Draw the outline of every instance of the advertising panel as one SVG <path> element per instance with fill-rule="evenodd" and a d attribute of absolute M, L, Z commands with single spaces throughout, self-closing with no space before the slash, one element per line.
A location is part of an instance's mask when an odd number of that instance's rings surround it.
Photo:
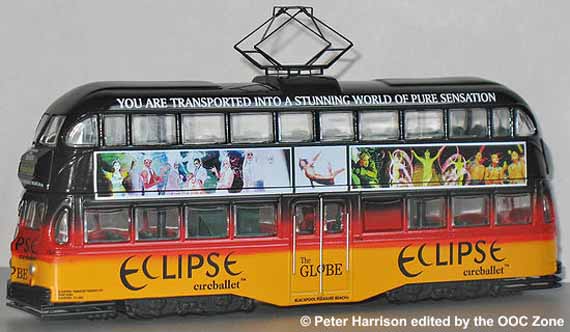
<path fill-rule="evenodd" d="M 163 198 L 171 197 L 220 196 L 290 193 L 292 189 L 291 177 L 291 148 L 257 148 L 253 149 L 192 149 L 140 151 L 113 151 L 95 152 L 94 182 L 97 199 Z"/>

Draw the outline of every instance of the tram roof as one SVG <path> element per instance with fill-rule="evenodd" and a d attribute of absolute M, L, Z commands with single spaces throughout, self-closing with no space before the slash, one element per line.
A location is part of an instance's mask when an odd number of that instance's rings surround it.
<path fill-rule="evenodd" d="M 517 94 L 501 84 L 485 79 L 474 77 L 413 78 L 376 79 L 368 81 L 338 81 L 334 78 L 323 76 L 296 76 L 292 77 L 258 76 L 252 82 L 240 83 L 223 83 L 219 84 L 205 81 L 105 81 L 89 83 L 78 87 L 71 90 L 59 98 L 48 108 L 47 113 L 56 114 L 84 113 L 95 110 L 104 110 L 114 102 L 115 98 L 126 97 L 162 97 L 223 96 L 231 97 L 250 96 L 291 96 L 302 95 L 306 96 L 331 95 L 395 94 L 402 93 L 493 92 L 497 94 L 497 103 L 526 105 L 525 101 Z"/>

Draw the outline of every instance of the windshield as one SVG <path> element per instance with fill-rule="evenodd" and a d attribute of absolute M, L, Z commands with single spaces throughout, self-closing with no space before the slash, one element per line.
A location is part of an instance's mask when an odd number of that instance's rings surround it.
<path fill-rule="evenodd" d="M 41 143 L 49 146 L 53 146 L 55 145 L 62 125 L 65 118 L 64 116 L 52 116 L 46 128 L 43 132 L 39 141 Z"/>
<path fill-rule="evenodd" d="M 44 128 L 50 117 L 48 114 L 43 114 L 35 130 L 33 142 L 37 142 L 40 137 L 41 133 L 42 133 Z"/>

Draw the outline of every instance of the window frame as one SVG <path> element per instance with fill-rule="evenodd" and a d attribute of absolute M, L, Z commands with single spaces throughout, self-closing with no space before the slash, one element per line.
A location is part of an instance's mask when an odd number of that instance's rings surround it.
<path fill-rule="evenodd" d="M 89 114 L 91 115 L 84 116 L 76 120 L 73 125 L 68 128 L 64 136 L 64 141 L 67 146 L 75 148 L 89 148 L 98 147 L 100 139 L 99 130 L 100 126 L 98 114 Z M 74 130 L 78 126 L 88 120 L 95 120 L 95 133 L 96 137 L 93 143 L 85 144 L 75 144 L 69 142 L 70 135 Z"/>
<path fill-rule="evenodd" d="M 358 120 L 358 113 L 352 110 L 348 110 L 338 109 L 340 110 L 322 111 L 318 111 L 318 141 L 327 143 L 348 142 L 355 142 L 355 138 L 357 137 L 358 125 L 354 122 Z M 336 138 L 332 139 L 324 139 L 323 132 L 324 132 L 323 127 L 323 114 L 327 115 L 330 114 L 336 114 L 346 113 L 351 115 L 351 122 L 350 124 L 351 134 L 350 138 L 344 138 L 344 137 L 340 139 Z"/>
<path fill-rule="evenodd" d="M 479 105 L 472 107 L 465 107 L 449 108 L 446 110 L 447 118 L 447 137 L 451 139 L 459 139 L 470 140 L 487 139 L 491 137 L 489 128 L 491 127 L 491 122 L 489 118 L 489 109 L 485 107 Z M 479 110 L 484 112 L 485 116 L 485 120 L 484 133 L 482 136 L 466 135 L 453 135 L 452 120 L 452 114 L 456 111 L 463 111 L 468 112 L 474 110 Z"/>
<path fill-rule="evenodd" d="M 90 246 L 93 245 L 123 245 L 133 243 L 134 241 L 133 232 L 134 234 L 133 225 L 133 206 L 128 206 L 121 205 L 119 206 L 94 206 L 84 207 L 82 213 L 83 235 L 82 244 Z M 127 211 L 127 224 L 128 238 L 127 240 L 113 241 L 106 241 L 88 242 L 88 236 L 89 235 L 86 215 L 89 210 L 108 210 L 111 209 L 123 209 Z"/>
<path fill-rule="evenodd" d="M 232 204 L 229 202 L 222 202 L 218 203 L 212 202 L 213 203 L 198 204 L 200 203 L 184 205 L 183 208 L 183 222 L 185 230 L 184 229 L 183 239 L 186 241 L 192 241 L 215 240 L 224 240 L 231 239 L 232 237 L 230 226 L 231 224 L 231 214 Z M 190 229 L 188 216 L 189 216 L 188 210 L 194 208 L 202 209 L 206 207 L 224 207 L 226 212 L 226 232 L 225 236 L 221 237 L 201 237 L 197 236 L 192 238 L 189 233 Z"/>
<path fill-rule="evenodd" d="M 277 201 L 259 201 L 257 202 L 243 201 L 241 202 L 234 202 L 231 204 L 233 223 L 233 233 L 232 235 L 234 239 L 246 239 L 250 238 L 254 239 L 261 238 L 275 238 L 279 236 L 279 222 L 281 214 L 281 204 Z M 262 208 L 268 206 L 266 205 L 271 204 L 274 208 L 274 220 L 275 230 L 274 234 L 246 235 L 242 235 L 238 234 L 238 215 L 237 210 L 239 206 L 258 206 Z"/>
<path fill-rule="evenodd" d="M 44 113 L 38 122 L 34 131 L 34 137 L 32 143 L 35 143 L 40 142 L 39 141 L 47 127 L 47 125 L 51 119 L 51 115 L 47 113 Z"/>
<path fill-rule="evenodd" d="M 360 200 L 361 213 L 362 227 L 362 234 L 368 234 L 366 235 L 377 234 L 382 234 L 394 232 L 402 232 L 406 229 L 405 225 L 406 215 L 406 207 L 405 203 L 406 199 L 404 196 L 372 196 L 370 197 L 365 197 Z M 398 204 L 400 215 L 400 219 L 399 221 L 400 227 L 397 229 L 367 230 L 366 227 L 368 217 L 367 217 L 369 209 L 368 208 L 368 204 L 375 204 L 389 202 L 393 202 L 398 200 Z"/>
<path fill-rule="evenodd" d="M 405 230 L 414 232 L 419 231 L 435 231 L 448 230 L 450 222 L 449 221 L 449 197 L 446 195 L 435 196 L 435 195 L 424 195 L 420 196 L 409 196 L 405 197 Z M 443 208 L 443 217 L 442 215 L 443 225 L 436 227 L 411 227 L 410 217 L 411 215 L 411 208 L 410 201 L 413 200 L 433 200 L 435 199 L 439 199 L 443 200 L 444 207 Z M 425 217 L 425 211 L 422 217 L 422 222 Z"/>
<path fill-rule="evenodd" d="M 59 142 L 62 135 L 62 131 L 63 125 L 66 120 L 66 115 L 52 115 L 49 119 L 39 138 L 36 143 L 38 143 L 41 145 L 49 147 L 56 147 Z M 57 125 L 57 129 L 54 138 L 54 142 L 46 142 L 47 138 L 46 135 L 51 126 L 53 121 L 58 121 L 55 119 L 60 119 L 60 123 Z"/>
<path fill-rule="evenodd" d="M 105 113 L 100 115 L 99 125 L 101 129 L 100 130 L 101 134 L 102 134 L 100 138 L 101 146 L 114 148 L 115 147 L 128 146 L 130 138 L 129 136 L 130 130 L 128 130 L 131 117 L 125 113 L 115 113 L 117 114 L 109 113 Z M 107 129 L 106 120 L 109 116 L 109 118 L 116 117 L 122 117 L 124 120 L 124 143 L 120 144 L 111 144 L 113 145 L 107 143 L 106 134 L 106 127 Z"/>
<path fill-rule="evenodd" d="M 491 207 L 493 203 L 491 195 L 487 193 L 479 194 L 474 193 L 472 194 L 452 194 L 450 200 L 450 212 L 451 226 L 455 229 L 461 229 L 477 227 L 491 227 L 492 223 L 492 218 Z M 485 212 L 487 223 L 481 224 L 457 225 L 455 221 L 456 219 L 455 208 L 456 200 L 457 198 L 462 199 L 485 198 Z"/>
<path fill-rule="evenodd" d="M 220 144 L 224 144 L 229 142 L 228 132 L 227 128 L 229 123 L 228 116 L 228 112 L 201 112 L 203 111 L 195 113 L 180 113 L 180 138 L 181 144 L 186 145 L 197 145 Z M 217 115 L 222 117 L 223 124 L 222 127 L 223 140 L 219 141 L 196 142 L 186 141 L 185 136 L 185 118 L 208 116 L 213 116 Z"/>
<path fill-rule="evenodd" d="M 380 141 L 382 142 L 399 140 L 402 136 L 402 132 L 400 124 L 401 120 L 401 114 L 400 110 L 396 109 L 362 109 L 357 111 L 357 123 L 358 121 L 357 129 L 358 133 L 357 138 L 358 136 L 358 141 L 365 142 L 375 142 Z M 379 138 L 367 139 L 363 137 L 362 132 L 363 132 L 362 127 L 363 122 L 362 119 L 362 114 L 367 114 L 388 113 L 394 113 L 396 116 L 396 136 L 387 138 Z"/>
<path fill-rule="evenodd" d="M 448 129 L 446 124 L 449 120 L 449 113 L 447 109 L 443 108 L 411 108 L 403 110 L 403 119 L 400 121 L 404 124 L 402 129 L 401 136 L 404 140 L 436 140 L 443 139 L 449 136 Z M 437 112 L 441 114 L 441 134 L 434 136 L 414 136 L 410 137 L 408 130 L 409 127 L 407 118 L 409 113 L 414 113 L 423 114 L 429 112 Z"/>
<path fill-rule="evenodd" d="M 532 192 L 514 192 L 506 193 L 500 192 L 494 194 L 493 201 L 493 208 L 494 212 L 493 217 L 494 226 L 501 227 L 533 226 L 535 222 L 534 214 L 535 196 Z M 507 197 L 522 196 L 524 195 L 529 198 L 529 205 L 528 207 L 529 211 L 528 218 L 529 222 L 523 223 L 499 223 L 499 210 L 497 206 L 498 198 L 503 197 Z M 512 207 L 509 211 L 513 211 Z"/>
<path fill-rule="evenodd" d="M 155 242 L 179 241 L 181 237 L 181 233 L 182 229 L 181 224 L 181 220 L 183 216 L 180 205 L 163 205 L 157 204 L 155 205 L 138 205 L 131 208 L 131 212 L 133 224 L 133 235 L 135 243 L 143 243 L 157 241 Z M 141 239 L 139 236 L 139 220 L 137 212 L 138 209 L 176 209 L 177 213 L 177 236 L 172 238 L 164 237 L 166 238 L 157 238 Z M 165 223 L 165 229 L 168 227 Z M 158 223 L 157 225 L 157 232 L 158 230 Z"/>
<path fill-rule="evenodd" d="M 496 106 L 490 108 L 490 112 L 491 116 L 490 124 L 491 138 L 506 138 L 513 137 L 514 131 L 514 127 L 513 110 L 511 106 Z M 509 115 L 508 122 L 508 134 L 504 135 L 497 135 L 496 132 L 495 114 L 500 110 L 506 111 Z"/>
<path fill-rule="evenodd" d="M 513 120 L 512 118 L 514 134 L 515 137 L 532 137 L 537 135 L 538 131 L 537 124 L 534 118 L 531 113 L 527 110 L 521 107 L 514 107 L 512 111 Z M 531 134 L 521 135 L 519 133 L 520 129 L 519 122 L 520 114 L 522 113 L 529 120 L 533 127 L 532 129 L 533 129 Z"/>
<path fill-rule="evenodd" d="M 314 142 L 316 133 L 315 128 L 315 121 L 316 119 L 314 111 L 306 110 L 307 111 L 301 110 L 296 110 L 294 111 L 285 111 L 277 112 L 276 116 L 278 121 L 277 132 L 276 138 L 278 142 L 283 143 L 301 143 Z M 282 128 L 283 128 L 281 115 L 294 115 L 298 114 L 302 114 L 310 116 L 310 138 L 302 140 L 284 140 L 282 137 Z"/>
<path fill-rule="evenodd" d="M 139 147 L 146 146 L 166 146 L 177 145 L 179 144 L 178 135 L 179 122 L 179 118 L 177 113 L 170 112 L 166 113 L 150 113 L 146 112 L 144 113 L 130 114 L 128 121 L 129 135 L 130 136 L 126 138 L 130 141 L 130 145 Z M 172 116 L 174 119 L 174 123 L 173 130 L 174 138 L 172 142 L 160 143 L 150 143 L 146 142 L 143 144 L 135 142 L 135 128 L 134 123 L 136 117 L 153 117 L 165 117 Z"/>
<path fill-rule="evenodd" d="M 228 112 L 229 122 L 227 126 L 229 129 L 229 133 L 227 141 L 236 144 L 262 144 L 275 143 L 276 141 L 275 112 L 261 110 L 263 111 L 255 112 L 248 111 L 244 112 Z M 258 116 L 262 114 L 267 114 L 271 116 L 271 120 L 270 129 L 271 136 L 269 140 L 250 140 L 252 139 L 244 140 L 236 140 L 234 137 L 234 116 L 238 116 L 247 115 Z"/>

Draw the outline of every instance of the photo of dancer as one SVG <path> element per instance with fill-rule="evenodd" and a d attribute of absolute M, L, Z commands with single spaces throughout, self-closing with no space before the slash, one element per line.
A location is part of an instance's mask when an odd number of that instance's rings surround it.
<path fill-rule="evenodd" d="M 346 147 L 342 146 L 330 146 L 326 147 L 305 147 L 295 148 L 295 159 L 296 163 L 295 174 L 295 188 L 297 192 L 330 191 L 338 191 L 347 190 L 346 153 Z"/>
<path fill-rule="evenodd" d="M 95 187 L 98 199 L 123 199 L 135 197 L 139 198 L 205 195 L 219 196 L 224 195 L 259 193 L 292 193 L 291 172 L 291 148 L 260 148 L 247 150 L 240 149 L 176 150 L 152 151 L 124 151 L 96 152 Z"/>
<path fill-rule="evenodd" d="M 422 144 L 403 146 L 354 146 L 350 148 L 351 154 L 351 190 L 367 190 L 393 188 L 403 189 L 408 188 L 458 187 L 475 186 L 503 186 L 526 185 L 527 181 L 526 147 L 525 142 L 519 143 L 496 143 L 480 144 L 476 143 L 460 144 L 448 144 L 432 145 Z"/>

